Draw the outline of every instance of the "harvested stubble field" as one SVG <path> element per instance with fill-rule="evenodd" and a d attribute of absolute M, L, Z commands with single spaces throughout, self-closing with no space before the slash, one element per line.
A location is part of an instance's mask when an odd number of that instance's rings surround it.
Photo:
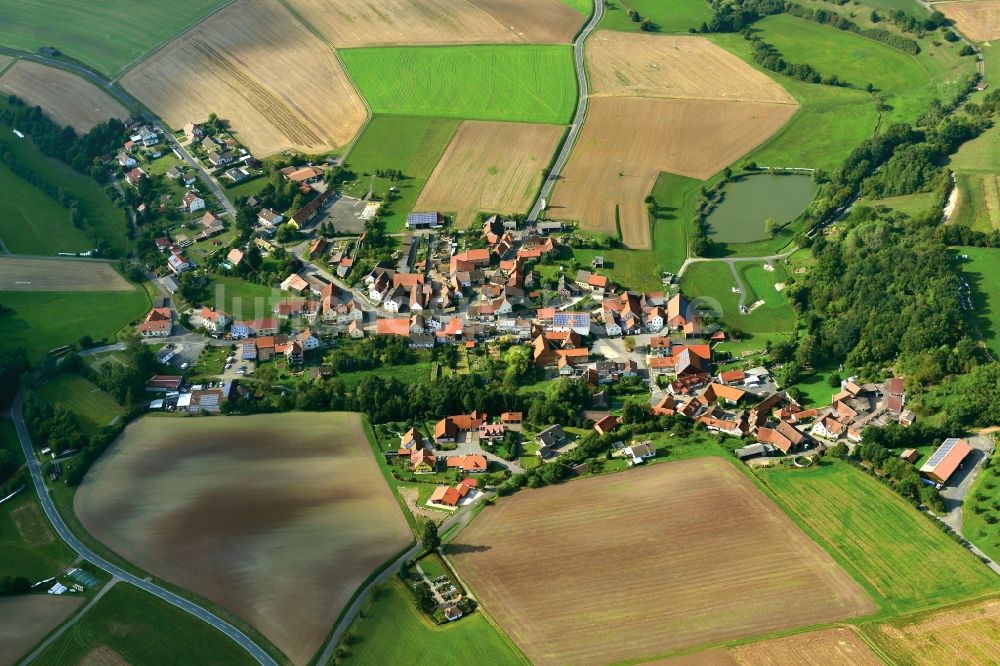
<path fill-rule="evenodd" d="M 586 55 L 593 96 L 652 97 L 783 103 L 797 105 L 796 100 L 776 82 L 762 72 L 752 68 L 747 63 L 702 36 L 661 36 L 605 31 L 598 31 L 586 42 Z"/>
<path fill-rule="evenodd" d="M 242 142 L 260 157 L 290 148 L 310 152 L 324 152 L 348 143 L 368 117 L 365 106 L 334 53 L 276 0 L 244 0 L 219 12 L 129 72 L 122 80 L 124 86 L 175 128 L 188 122 L 205 120 L 212 111 L 231 124 Z"/>
<path fill-rule="evenodd" d="M 591 662 L 596 654 L 606 663 L 651 656 L 701 644 L 836 620 L 869 612 L 875 607 L 863 590 L 825 553 L 812 542 L 731 463 L 721 458 L 703 458 L 671 463 L 521 493 L 485 510 L 448 548 L 448 553 L 483 605 L 535 664 L 566 664 Z"/>
<path fill-rule="evenodd" d="M 1000 600 L 994 599 L 977 605 L 956 608 L 928 615 L 917 621 L 901 621 L 878 625 L 867 625 L 863 631 L 872 643 L 900 663 L 934 666 L 942 664 L 958 664 L 984 666 L 1000 663 Z"/>
<path fill-rule="evenodd" d="M 470 225 L 479 211 L 490 211 L 502 213 L 525 213 L 530 208 L 543 178 L 543 170 L 547 167 L 564 131 L 561 126 L 535 124 L 465 121 L 459 128 L 416 202 L 416 208 L 426 210 L 456 211 L 456 223 L 460 226 Z"/>
<path fill-rule="evenodd" d="M 71 126 L 80 133 L 84 133 L 111 118 L 126 119 L 131 115 L 123 106 L 93 84 L 64 70 L 19 59 L 0 79 L 0 89 L 3 93 L 16 95 L 30 105 L 41 106 L 47 115 L 61 126 Z"/>
<path fill-rule="evenodd" d="M 1000 0 L 961 0 L 963 1 L 933 3 L 932 8 L 943 13 L 948 18 L 952 20 L 960 31 L 970 39 L 979 42 L 994 40 L 1000 38 Z"/>
<path fill-rule="evenodd" d="M 35 594 L 33 595 L 0 598 L 0 664 L 15 664 L 39 641 L 69 617 L 85 600 L 81 597 L 71 597 Z"/>
<path fill-rule="evenodd" d="M 132 424 L 91 470 L 75 496 L 74 509 L 87 530 L 129 561 L 166 580 L 204 596 L 249 621 L 298 665 L 310 661 L 346 602 L 364 577 L 410 541 L 411 532 L 371 453 L 357 413 L 290 414 L 241 417 L 185 418 L 145 418 Z"/>
<path fill-rule="evenodd" d="M 781 666 L 785 664 L 795 664 L 799 666 L 825 666 L 831 664 L 850 664 L 854 666 L 878 666 L 883 663 L 871 650 L 852 628 L 839 627 L 774 639 L 736 647 L 731 650 L 735 663 L 741 666 Z"/>
<path fill-rule="evenodd" d="M 67 259 L 32 258 L 9 256 L 0 256 L 0 291 L 130 291 L 134 288 L 106 262 Z"/>
<path fill-rule="evenodd" d="M 660 172 L 665 171 L 704 180 L 738 159 L 777 131 L 796 112 L 796 105 L 786 103 L 611 97 L 593 99 L 580 137 L 554 191 L 548 214 L 549 218 L 580 221 L 582 229 L 615 235 L 615 209 L 617 205 L 624 245 L 634 248 L 650 248 L 649 218 L 643 199 L 650 192 Z"/>
<path fill-rule="evenodd" d="M 571 43 L 577 30 L 583 22 L 583 16 L 558 0 L 289 0 L 289 4 L 337 48 L 396 45 L 405 46 L 454 44 L 549 43 Z"/>

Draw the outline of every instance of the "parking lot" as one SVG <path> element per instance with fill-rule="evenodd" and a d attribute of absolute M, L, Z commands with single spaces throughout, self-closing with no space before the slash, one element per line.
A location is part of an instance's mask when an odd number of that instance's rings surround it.
<path fill-rule="evenodd" d="M 314 218 L 313 222 L 308 228 L 312 228 L 327 222 L 332 222 L 337 234 L 359 234 L 365 231 L 365 221 L 359 217 L 365 206 L 365 201 L 351 197 L 340 196 L 333 199 L 332 203 L 326 204 L 319 215 Z"/>

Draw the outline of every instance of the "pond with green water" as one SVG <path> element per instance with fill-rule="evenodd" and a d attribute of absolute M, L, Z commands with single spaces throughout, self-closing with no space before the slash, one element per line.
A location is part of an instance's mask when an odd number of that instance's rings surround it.
<path fill-rule="evenodd" d="M 809 175 L 791 175 L 755 174 L 741 177 L 725 185 L 722 200 L 709 215 L 707 219 L 709 237 L 715 242 L 726 243 L 743 243 L 767 239 L 766 221 L 771 218 L 780 226 L 797 217 L 808 205 L 814 197 L 817 187 Z"/>

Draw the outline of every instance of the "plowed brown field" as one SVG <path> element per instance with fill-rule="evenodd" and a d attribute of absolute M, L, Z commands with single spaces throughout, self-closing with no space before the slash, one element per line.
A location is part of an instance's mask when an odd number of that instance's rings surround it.
<path fill-rule="evenodd" d="M 631 248 L 648 248 L 650 244 L 648 215 L 643 202 L 661 170 L 704 180 L 732 163 L 771 136 L 796 112 L 798 106 L 782 103 L 612 97 L 591 99 L 587 118 L 570 158 L 553 193 L 547 216 L 553 219 L 579 221 L 582 229 L 615 235 L 615 207 L 618 206 L 623 243 Z"/>
<path fill-rule="evenodd" d="M 407 46 L 453 44 L 570 43 L 584 20 L 583 16 L 558 0 L 289 0 L 291 6 L 316 28 L 326 39 L 339 48 L 392 45 Z"/>
<path fill-rule="evenodd" d="M 357 413 L 289 414 L 236 417 L 186 418 L 145 418 L 133 423 L 91 470 L 75 496 L 74 508 L 86 530 L 129 561 L 174 584 L 193 591 L 246 619 L 282 650 L 294 664 L 305 664 L 319 648 L 344 604 L 370 572 L 407 544 L 412 536 L 400 508 L 378 470 Z"/>
<path fill-rule="evenodd" d="M 854 666 L 879 666 L 883 663 L 851 628 L 831 628 L 825 630 L 778 638 L 736 647 L 731 650 L 737 664 L 741 666 L 784 666 L 792 663 L 798 666 L 829 666 L 833 665 Z"/>
<path fill-rule="evenodd" d="M 794 98 L 777 83 L 762 72 L 750 67 L 747 63 L 703 37 L 697 36 L 660 36 L 607 31 L 598 31 L 586 43 L 586 54 L 593 96 L 619 96 L 763 102 L 797 104 Z"/>
<path fill-rule="evenodd" d="M 129 291 L 134 288 L 107 263 L 94 261 L 84 261 L 68 259 L 33 258 L 7 256 L 0 256 L 0 291 Z"/>
<path fill-rule="evenodd" d="M 243 0 L 219 12 L 129 72 L 122 81 L 125 87 L 177 129 L 188 122 L 204 121 L 212 111 L 229 122 L 241 140 L 259 157 L 292 148 L 308 152 L 322 152 L 344 145 L 352 139 L 367 118 L 366 107 L 334 53 L 276 0 Z"/>
<path fill-rule="evenodd" d="M 932 8 L 942 12 L 948 18 L 954 21 L 959 30 L 970 39 L 978 42 L 1000 39 L 1000 0 L 972 0 L 952 2 L 933 3 Z"/>
<path fill-rule="evenodd" d="M 865 627 L 865 633 L 873 642 L 900 663 L 936 666 L 943 664 L 961 664 L 969 666 L 986 666 L 1000 663 L 1000 600 L 992 600 L 974 606 L 944 611 L 927 616 L 920 621 L 907 624 L 887 624 Z"/>
<path fill-rule="evenodd" d="M 29 104 L 41 107 L 52 120 L 62 126 L 69 126 L 84 134 L 95 126 L 112 118 L 123 120 L 130 116 L 129 112 L 110 96 L 91 83 L 66 71 L 32 62 L 19 60 L 0 78 L 0 91 L 6 94 L 14 94 Z"/>
<path fill-rule="evenodd" d="M 416 208 L 422 210 L 456 211 L 456 223 L 460 226 L 470 225 L 479 211 L 507 213 L 525 213 L 530 208 L 542 180 L 544 168 L 548 165 L 564 131 L 562 126 L 519 123 L 466 121 L 462 123 L 417 200 Z"/>
<path fill-rule="evenodd" d="M 716 457 L 671 463 L 534 490 L 526 490 L 487 509 L 448 546 L 448 553 L 480 601 L 534 664 L 554 664 L 605 663 L 661 654 L 691 646 L 841 619 L 873 611 L 875 606 L 862 588 L 728 461 Z"/>

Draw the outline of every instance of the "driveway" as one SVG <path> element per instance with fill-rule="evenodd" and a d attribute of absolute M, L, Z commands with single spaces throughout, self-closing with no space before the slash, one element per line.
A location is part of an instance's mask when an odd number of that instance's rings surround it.
<path fill-rule="evenodd" d="M 946 514 L 940 518 L 958 533 L 962 533 L 962 509 L 965 498 L 971 490 L 974 481 L 982 467 L 983 463 L 992 453 L 994 445 L 993 438 L 987 435 L 978 435 L 966 439 L 973 450 L 960 468 L 955 473 L 949 481 L 948 485 L 941 489 L 940 493 L 945 502 Z"/>

